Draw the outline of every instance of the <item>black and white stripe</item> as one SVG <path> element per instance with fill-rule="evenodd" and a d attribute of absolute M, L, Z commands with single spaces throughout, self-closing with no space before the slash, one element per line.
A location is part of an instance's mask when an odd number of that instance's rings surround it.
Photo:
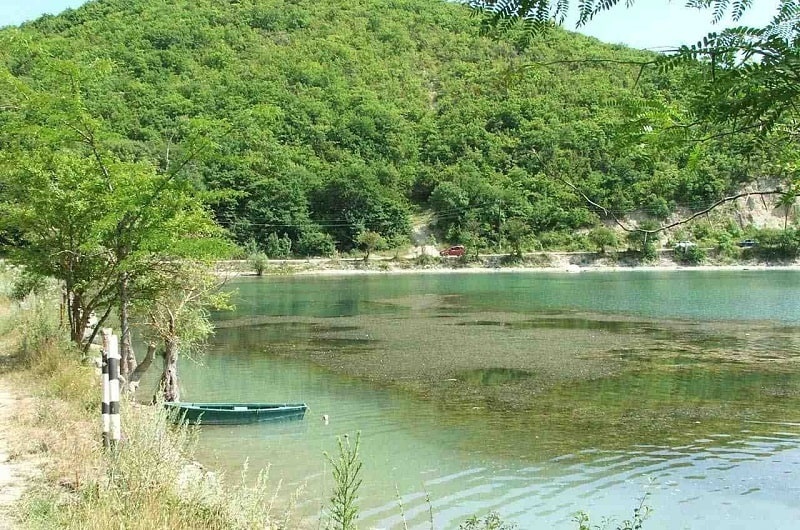
<path fill-rule="evenodd" d="M 104 332 L 104 346 L 102 350 L 102 370 L 101 374 L 102 382 L 102 401 L 101 405 L 102 423 L 102 441 L 104 447 L 109 447 L 110 443 L 110 396 L 109 371 L 106 336 Z"/>
<path fill-rule="evenodd" d="M 102 373 L 103 397 L 101 409 L 103 430 L 102 437 L 104 447 L 115 447 L 121 437 L 120 406 L 120 388 L 119 373 L 120 365 L 119 340 L 111 328 L 104 328 L 102 332 L 103 344 Z"/>
<path fill-rule="evenodd" d="M 109 386 L 109 406 L 110 426 L 111 442 L 112 446 L 116 445 L 119 441 L 121 437 L 120 406 L 120 382 L 119 380 L 120 366 L 119 340 L 117 335 L 110 335 L 108 356 Z"/>

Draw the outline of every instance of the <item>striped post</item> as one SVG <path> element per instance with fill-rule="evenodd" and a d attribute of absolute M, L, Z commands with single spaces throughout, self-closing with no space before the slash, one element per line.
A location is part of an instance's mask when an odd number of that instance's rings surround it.
<path fill-rule="evenodd" d="M 102 331 L 102 340 L 103 344 L 102 353 L 102 402 L 101 406 L 102 422 L 102 438 L 103 446 L 107 448 L 110 447 L 110 383 L 109 370 L 108 353 L 110 346 L 112 329 L 105 327 Z"/>
<path fill-rule="evenodd" d="M 109 338 L 108 362 L 109 394 L 109 407 L 111 444 L 111 448 L 115 448 L 121 437 L 120 406 L 120 387 L 119 374 L 120 366 L 119 337 L 115 335 L 111 334 Z"/>

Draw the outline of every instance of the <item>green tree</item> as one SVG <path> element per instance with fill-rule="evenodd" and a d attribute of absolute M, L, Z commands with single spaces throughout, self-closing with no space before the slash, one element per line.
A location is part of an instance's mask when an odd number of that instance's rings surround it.
<path fill-rule="evenodd" d="M 367 230 L 359 234 L 356 241 L 358 246 L 364 253 L 364 262 L 366 263 L 369 259 L 370 253 L 385 247 L 385 240 L 379 233 Z"/>
<path fill-rule="evenodd" d="M 267 267 L 268 259 L 267 255 L 262 251 L 256 251 L 248 255 L 247 260 L 258 277 L 262 276 L 264 271 Z"/>
<path fill-rule="evenodd" d="M 164 349 L 164 362 L 160 379 L 159 389 L 164 401 L 171 402 L 180 401 L 178 362 L 181 356 L 191 358 L 197 353 L 197 349 L 213 331 L 209 310 L 229 309 L 230 292 L 220 291 L 221 281 L 214 271 L 212 262 L 182 260 L 169 270 L 160 270 L 146 278 L 147 286 L 153 295 L 149 300 L 137 302 L 137 308 L 145 328 L 145 336 L 152 342 L 162 342 Z"/>
<path fill-rule="evenodd" d="M 658 240 L 658 234 L 652 232 L 659 227 L 654 221 L 648 220 L 641 222 L 637 230 L 629 231 L 626 236 L 626 240 L 633 250 L 637 252 L 643 260 L 647 261 L 655 259 L 657 255 L 656 244 Z"/>
<path fill-rule="evenodd" d="M 706 257 L 705 251 L 697 245 L 689 245 L 691 246 L 682 247 L 675 250 L 675 255 L 678 261 L 684 264 L 691 265 L 697 265 L 702 263 Z"/>
<path fill-rule="evenodd" d="M 525 244 L 528 240 L 532 233 L 530 227 L 521 219 L 517 218 L 513 218 L 504 223 L 502 231 L 505 237 L 512 249 L 515 256 L 521 258 L 523 254 L 522 249 Z"/>
<path fill-rule="evenodd" d="M 779 0 L 772 20 L 762 27 L 738 27 L 710 33 L 695 45 L 678 47 L 665 54 L 631 62 L 639 66 L 638 78 L 646 77 L 648 68 L 682 76 L 686 86 L 691 87 L 691 95 L 683 102 L 670 101 L 647 90 L 630 105 L 631 118 L 617 130 L 618 143 L 623 149 L 650 144 L 657 150 L 674 149 L 676 145 L 694 146 L 686 150 L 696 163 L 702 157 L 702 164 L 717 157 L 704 150 L 703 145 L 724 138 L 727 145 L 737 145 L 736 149 L 747 152 L 757 151 L 768 142 L 772 153 L 785 153 L 786 147 L 796 145 L 798 112 L 795 103 L 800 95 L 800 84 L 796 82 L 800 74 L 800 11 L 795 0 Z M 531 2 L 524 0 L 469 0 L 469 5 L 483 13 L 484 30 L 509 34 L 521 27 L 526 41 L 552 29 L 554 22 L 563 23 L 572 4 L 569 0 Z M 737 22 L 753 4 L 752 0 L 732 2 L 728 0 L 687 0 L 687 7 L 712 10 L 715 24 L 727 18 Z M 582 26 L 599 14 L 620 4 L 620 0 L 589 0 L 578 2 L 578 26 Z M 719 182 L 718 175 L 699 171 L 696 183 L 708 190 Z M 664 197 L 653 196 L 648 200 L 659 217 L 665 217 Z M 611 210 L 596 201 L 598 195 L 583 193 L 583 197 L 609 215 Z M 714 189 L 708 198 L 710 204 L 721 197 L 721 189 Z M 731 195 L 711 207 L 735 200 L 739 195 Z M 781 189 L 762 192 L 766 194 L 782 194 Z M 568 58 L 567 62 L 574 64 L 581 59 Z M 586 57 L 586 61 L 598 61 L 596 57 Z M 656 228 L 664 230 L 673 224 Z"/>
<path fill-rule="evenodd" d="M 471 258 L 475 261 L 479 261 L 480 252 L 486 248 L 486 244 L 482 234 L 484 230 L 479 221 L 472 216 L 466 222 L 463 227 L 459 230 L 457 240 L 465 246 L 465 259 Z"/>
<path fill-rule="evenodd" d="M 291 252 L 291 240 L 286 233 L 280 239 L 275 232 L 271 232 L 264 243 L 265 254 L 272 259 L 283 259 L 288 258 Z"/>
<path fill-rule="evenodd" d="M 755 254 L 765 259 L 775 259 L 779 260 L 788 259 L 795 259 L 800 253 L 800 233 L 793 229 L 786 229 L 782 230 L 772 229 L 763 229 L 758 231 L 757 237 L 758 246 L 753 249 Z"/>
<path fill-rule="evenodd" d="M 665 67 L 700 59 L 709 59 L 711 73 L 703 89 L 694 100 L 694 109 L 700 119 L 719 124 L 730 125 L 734 131 L 758 129 L 764 131 L 779 128 L 785 123 L 784 118 L 797 115 L 794 103 L 800 95 L 800 87 L 797 82 L 798 35 L 800 35 L 800 13 L 795 0 L 780 0 L 770 22 L 762 28 L 738 27 L 708 34 L 696 45 L 679 47 L 663 59 L 649 62 Z M 556 21 L 563 22 L 572 3 L 567 0 L 534 2 L 523 0 L 470 0 L 469 5 L 485 13 L 484 27 L 505 30 L 523 24 L 534 33 L 545 31 Z M 737 22 L 753 4 L 752 0 L 731 2 L 727 0 L 686 0 L 687 7 L 712 10 L 715 24 L 727 18 Z M 582 26 L 599 14 L 621 4 L 620 0 L 585 0 L 578 3 L 579 16 L 577 26 Z"/>
<path fill-rule="evenodd" d="M 117 139 L 104 120 L 95 118 L 85 101 L 84 93 L 104 84 L 110 71 L 105 63 L 86 68 L 51 58 L 47 54 L 12 42 L 5 52 L 29 60 L 25 78 L 4 67 L 0 67 L 0 81 L 9 99 L 8 109 L 0 115 L 3 148 L 0 152 L 3 223 L 19 237 L 7 250 L 11 259 L 36 273 L 63 281 L 71 340 L 87 349 L 89 340 L 83 336 L 91 313 L 98 312 L 101 326 L 114 306 L 118 306 L 122 336 L 122 372 L 126 377 L 136 364 L 130 344 L 128 314 L 132 297 L 147 298 L 149 291 L 140 287 L 140 280 L 155 270 L 170 271 L 173 260 L 188 256 L 199 258 L 223 256 L 230 249 L 192 184 L 178 176 L 192 155 L 170 168 L 168 163 L 160 170 L 147 162 L 125 160 L 110 147 Z"/>
<path fill-rule="evenodd" d="M 604 254 L 609 247 L 616 247 L 618 244 L 616 233 L 608 227 L 598 227 L 590 230 L 588 237 L 591 242 L 599 252 Z"/>
<path fill-rule="evenodd" d="M 794 188 L 792 191 L 782 194 L 776 202 L 777 207 L 783 208 L 784 212 L 784 218 L 783 229 L 787 231 L 789 218 L 791 214 L 796 208 L 797 194 Z"/>
<path fill-rule="evenodd" d="M 297 243 L 297 254 L 304 256 L 321 256 L 328 257 L 333 255 L 335 251 L 335 244 L 332 237 L 328 234 L 318 231 L 309 230 L 302 233 Z"/>
<path fill-rule="evenodd" d="M 76 101 L 91 121 L 66 121 L 90 136 L 81 153 L 93 157 L 91 142 L 121 162 L 150 165 L 158 176 L 174 172 L 189 189 L 198 191 L 220 225 L 240 244 L 254 238 L 264 248 L 270 234 L 290 239 L 292 255 L 321 255 L 354 248 L 359 231 L 376 230 L 393 246 L 409 234 L 409 214 L 417 208 L 432 208 L 443 234 L 456 234 L 472 216 L 480 222 L 483 241 L 498 247 L 502 242 L 502 223 L 511 218 L 524 219 L 537 233 L 550 232 L 557 239 L 595 225 L 602 210 L 589 204 L 580 193 L 615 215 L 641 209 L 660 216 L 678 206 L 702 208 L 765 173 L 790 181 L 797 162 L 791 111 L 768 112 L 791 86 L 769 83 L 758 69 L 770 62 L 746 59 L 748 70 L 726 62 L 734 56 L 715 55 L 715 72 L 708 60 L 667 61 L 656 54 L 608 45 L 555 28 L 534 47 L 524 49 L 524 31 L 508 31 L 499 42 L 480 37 L 471 11 L 460 3 L 407 0 L 405 5 L 369 0 L 362 4 L 301 3 L 283 7 L 230 3 L 104 0 L 0 32 L 0 56 L 5 69 L 18 81 L 49 90 L 68 85 L 69 67 L 46 79 L 38 65 L 49 57 L 84 66 L 76 94 L 53 106 L 52 120 L 43 112 L 27 116 L 77 137 L 58 117 L 72 112 Z M 16 113 L 17 99 L 7 83 L 0 94 L 0 121 Z M 758 103 L 757 123 L 747 118 L 721 122 L 715 117 L 752 114 Z M 0 237 L 12 246 L 20 241 L 11 226 Z M 753 90 L 736 91 L 748 79 Z M 709 93 L 708 80 L 719 81 Z"/>
<path fill-rule="evenodd" d="M 438 224 L 441 228 L 443 232 L 447 232 L 451 226 L 458 226 L 465 217 L 469 211 L 469 198 L 467 194 L 458 184 L 449 181 L 445 181 L 436 186 L 430 196 L 428 201 L 432 209 L 437 215 Z"/>
<path fill-rule="evenodd" d="M 343 249 L 353 249 L 357 244 L 358 235 L 365 230 L 381 233 L 387 240 L 393 240 L 410 233 L 409 213 L 408 208 L 401 199 L 381 189 L 374 174 L 366 167 L 354 166 L 342 168 L 336 176 L 327 182 L 312 195 L 312 209 L 325 223 L 329 232 Z"/>

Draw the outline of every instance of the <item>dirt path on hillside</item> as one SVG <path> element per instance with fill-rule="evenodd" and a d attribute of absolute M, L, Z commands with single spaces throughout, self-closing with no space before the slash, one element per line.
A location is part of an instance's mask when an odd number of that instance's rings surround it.
<path fill-rule="evenodd" d="M 12 529 L 17 527 L 13 515 L 13 507 L 20 499 L 27 485 L 28 481 L 36 471 L 36 465 L 31 461 L 18 455 L 14 450 L 15 446 L 14 435 L 17 430 L 15 426 L 17 414 L 28 403 L 28 398 L 21 397 L 14 391 L 8 378 L 0 375 L 0 529 Z"/>

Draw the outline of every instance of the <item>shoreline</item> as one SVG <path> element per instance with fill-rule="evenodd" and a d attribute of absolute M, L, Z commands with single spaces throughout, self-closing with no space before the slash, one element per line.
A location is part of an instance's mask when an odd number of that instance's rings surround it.
<path fill-rule="evenodd" d="M 625 267 L 581 267 L 577 270 L 554 267 L 497 267 L 493 268 L 485 267 L 444 268 L 415 268 L 405 269 L 401 268 L 384 270 L 374 269 L 329 269 L 301 270 L 294 273 L 294 275 L 363 275 L 392 274 L 475 274 L 528 273 L 563 274 L 597 273 L 650 272 L 667 272 L 690 271 L 706 272 L 729 271 L 800 271 L 800 265 L 782 265 L 778 266 L 758 265 L 754 266 L 734 265 L 709 265 L 696 267 L 680 266 L 647 266 Z"/>
<path fill-rule="evenodd" d="M 410 260 L 375 259 L 365 264 L 362 260 L 342 260 L 313 258 L 306 260 L 270 260 L 262 276 L 342 276 L 375 275 L 432 274 L 513 274 L 518 273 L 555 274 L 650 272 L 684 272 L 688 271 L 705 272 L 749 271 L 800 271 L 800 263 L 784 264 L 751 263 L 723 264 L 714 264 L 690 266 L 664 260 L 659 263 L 642 265 L 591 264 L 583 265 L 562 262 L 546 266 L 524 265 L 495 266 L 477 263 L 449 267 L 445 265 L 433 266 L 416 265 Z M 249 267 L 245 260 L 221 262 L 218 266 L 220 275 L 238 277 L 258 277 Z"/>

